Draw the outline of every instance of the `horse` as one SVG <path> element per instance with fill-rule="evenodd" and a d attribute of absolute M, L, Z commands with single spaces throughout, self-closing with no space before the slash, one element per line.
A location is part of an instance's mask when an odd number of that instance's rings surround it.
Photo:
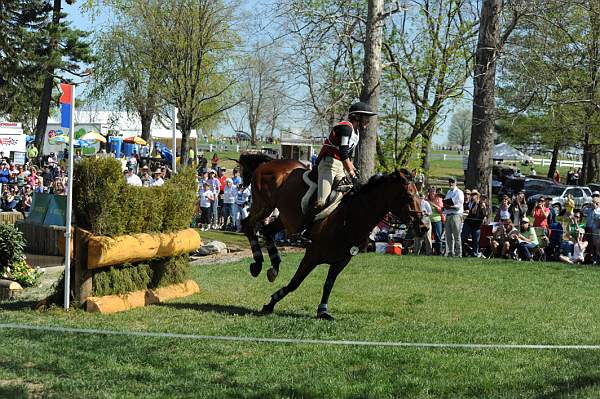
<path fill-rule="evenodd" d="M 373 177 L 363 186 L 351 194 L 346 195 L 335 210 L 324 219 L 314 222 L 310 229 L 311 242 L 306 246 L 305 254 L 290 282 L 272 295 L 269 302 L 263 306 L 261 314 L 271 314 L 276 304 L 299 286 L 315 267 L 321 264 L 329 264 L 329 269 L 323 289 L 322 298 L 317 310 L 317 318 L 333 320 L 328 308 L 329 296 L 338 275 L 358 252 L 366 247 L 369 234 L 388 212 L 392 212 L 405 223 L 413 225 L 423 231 L 427 230 L 422 221 L 420 203 L 415 185 L 408 170 L 397 170 L 392 173 Z M 239 162 L 244 182 L 251 181 L 252 204 L 248 215 L 242 222 L 242 232 L 249 239 L 254 261 L 250 266 L 250 272 L 253 277 L 259 276 L 264 261 L 257 234 L 261 234 L 265 241 L 271 264 L 266 276 L 271 283 L 276 279 L 281 261 L 274 239 L 275 234 L 284 229 L 289 233 L 297 230 L 303 221 L 301 199 L 308 187 L 301 177 L 308 168 L 296 160 L 273 159 L 263 154 L 241 154 Z M 272 222 L 265 225 L 264 220 L 269 217 L 276 207 L 280 215 Z"/>

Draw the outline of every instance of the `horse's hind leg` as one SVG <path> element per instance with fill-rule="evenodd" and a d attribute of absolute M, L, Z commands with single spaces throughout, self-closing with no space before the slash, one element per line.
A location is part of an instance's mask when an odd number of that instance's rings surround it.
<path fill-rule="evenodd" d="M 269 303 L 264 305 L 262 309 L 262 313 L 267 314 L 272 313 L 276 304 L 288 294 L 294 291 L 303 281 L 317 265 L 318 263 L 312 260 L 305 256 L 302 260 L 300 264 L 298 269 L 290 281 L 287 286 L 283 287 L 277 291 L 272 295 Z"/>
<path fill-rule="evenodd" d="M 264 226 L 261 232 L 264 236 L 271 264 L 271 268 L 267 272 L 267 277 L 270 282 L 274 282 L 279 272 L 279 268 L 281 261 L 280 255 L 275 243 L 275 236 L 279 231 L 283 230 L 283 225 L 279 217 L 266 226 Z"/>
<path fill-rule="evenodd" d="M 261 249 L 259 244 L 258 237 L 255 232 L 255 224 L 251 225 L 250 221 L 250 217 L 248 217 L 242 221 L 242 230 L 244 234 L 245 234 L 249 241 L 253 256 L 254 262 L 250 264 L 250 272 L 253 277 L 256 277 L 260 274 L 264 260 Z"/>

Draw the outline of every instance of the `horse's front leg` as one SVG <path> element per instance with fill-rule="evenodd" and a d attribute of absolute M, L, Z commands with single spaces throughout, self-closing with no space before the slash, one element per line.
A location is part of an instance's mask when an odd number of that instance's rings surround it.
<path fill-rule="evenodd" d="M 328 308 L 328 302 L 330 294 L 336 279 L 339 274 L 347 264 L 349 262 L 347 261 L 342 265 L 331 265 L 329 269 L 327 277 L 323 288 L 323 292 L 321 302 L 317 309 L 317 318 L 321 319 L 330 320 L 334 320 L 334 317 L 329 313 Z"/>
<path fill-rule="evenodd" d="M 256 234 L 255 225 L 250 223 L 250 217 L 248 217 L 242 221 L 242 230 L 248 239 L 249 241 L 253 256 L 254 262 L 250 264 L 250 272 L 253 277 L 256 277 L 260 274 L 264 260 L 257 236 Z"/>
<path fill-rule="evenodd" d="M 306 255 L 302 260 L 298 269 L 290 281 L 287 286 L 283 287 L 277 291 L 272 295 L 269 303 L 264 305 L 262 309 L 262 314 L 268 314 L 272 313 L 276 304 L 288 294 L 298 288 L 298 287 L 313 269 L 317 266 L 317 262 L 311 261 Z"/>
<path fill-rule="evenodd" d="M 271 264 L 272 267 L 267 271 L 267 277 L 270 282 L 274 282 L 279 272 L 279 268 L 281 261 L 280 255 L 275 243 L 275 236 L 279 231 L 283 230 L 283 226 L 280 219 L 278 218 L 273 221 L 264 227 L 261 232 L 263 233 L 267 247 L 267 249 Z"/>

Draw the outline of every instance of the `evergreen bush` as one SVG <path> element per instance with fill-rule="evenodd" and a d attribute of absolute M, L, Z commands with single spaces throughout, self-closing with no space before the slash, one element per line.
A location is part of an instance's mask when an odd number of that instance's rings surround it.
<path fill-rule="evenodd" d="M 0 223 L 0 270 L 4 267 L 9 266 L 15 261 L 23 259 L 24 255 L 24 251 L 26 243 L 22 232 L 12 225 L 4 223 Z"/>
<path fill-rule="evenodd" d="M 161 187 L 135 187 L 127 185 L 122 173 L 121 163 L 113 158 L 87 158 L 76 164 L 74 179 L 74 206 L 77 225 L 97 235 L 117 236 L 127 234 L 177 231 L 190 227 L 197 200 L 197 184 L 195 172 L 192 168 L 183 168 Z"/>

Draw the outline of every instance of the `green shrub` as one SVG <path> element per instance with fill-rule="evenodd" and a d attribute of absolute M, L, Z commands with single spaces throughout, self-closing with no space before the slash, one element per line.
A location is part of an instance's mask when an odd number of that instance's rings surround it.
<path fill-rule="evenodd" d="M 22 232 L 12 225 L 4 223 L 0 223 L 0 271 L 2 267 L 9 266 L 14 262 L 23 259 L 25 246 L 26 243 Z"/>
<path fill-rule="evenodd" d="M 158 258 L 148 262 L 143 262 L 135 264 L 125 264 L 95 271 L 92 278 L 92 296 L 98 296 L 125 294 L 129 292 L 147 289 L 167 286 L 173 284 L 180 283 L 188 279 L 190 272 L 189 257 L 185 255 L 168 258 Z"/>
<path fill-rule="evenodd" d="M 38 270 L 33 268 L 27 264 L 25 260 L 21 258 L 12 262 L 11 266 L 6 266 L 1 276 L 17 282 L 24 287 L 30 287 L 36 285 L 39 278 L 43 273 Z"/>
<path fill-rule="evenodd" d="M 127 185 L 121 171 L 121 165 L 118 160 L 111 158 L 94 159 L 90 158 L 77 163 L 75 170 L 74 195 L 74 205 L 77 225 L 97 235 L 117 236 L 127 234 L 161 232 L 172 232 L 190 227 L 197 201 L 197 184 L 195 172 L 192 168 L 183 168 L 161 187 L 135 187 Z"/>

